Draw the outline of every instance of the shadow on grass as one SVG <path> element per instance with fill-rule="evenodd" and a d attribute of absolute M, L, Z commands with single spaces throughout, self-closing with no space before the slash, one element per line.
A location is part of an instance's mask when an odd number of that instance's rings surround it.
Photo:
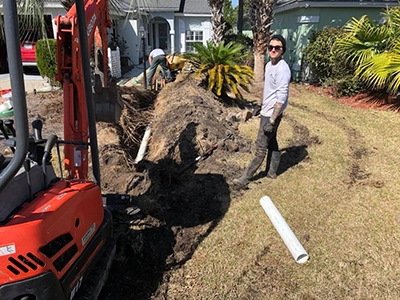
<path fill-rule="evenodd" d="M 289 169 L 295 166 L 305 159 L 308 156 L 307 145 L 301 145 L 297 146 L 293 146 L 281 149 L 282 156 L 281 157 L 281 162 L 278 169 L 277 174 L 278 175 L 279 175 L 285 172 Z"/>

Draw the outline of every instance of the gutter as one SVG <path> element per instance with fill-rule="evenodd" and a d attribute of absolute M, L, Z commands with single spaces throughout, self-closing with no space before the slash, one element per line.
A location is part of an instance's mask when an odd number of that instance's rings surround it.
<path fill-rule="evenodd" d="M 47 2 L 46 4 L 45 2 L 43 7 L 46 8 L 60 8 L 64 9 L 64 7 L 63 4 L 62 6 L 60 2 L 56 3 L 52 2 L 53 3 L 49 3 Z M 0 7 L 2 9 L 3 9 L 3 5 L 1 2 Z"/>
<path fill-rule="evenodd" d="M 62 6 L 60 2 L 57 3 L 53 2 L 50 3 L 48 2 L 46 3 L 44 3 L 44 8 L 60 8 L 65 9 L 63 5 Z"/>
<path fill-rule="evenodd" d="M 136 7 L 126 8 L 122 10 L 126 12 L 144 11 L 150 12 L 151 11 L 162 11 L 173 12 L 177 11 L 178 8 L 176 7 L 140 7 L 134 6 Z"/>
<path fill-rule="evenodd" d="M 175 16 L 188 17 L 211 17 L 211 14 L 203 13 L 198 13 L 200 14 L 194 13 L 175 13 Z"/>
<path fill-rule="evenodd" d="M 354 1 L 348 2 L 326 2 L 304 1 L 296 1 L 288 4 L 273 8 L 275 13 L 283 12 L 300 8 L 382 8 L 393 7 L 398 5 L 398 3 L 392 2 L 352 2 Z"/>

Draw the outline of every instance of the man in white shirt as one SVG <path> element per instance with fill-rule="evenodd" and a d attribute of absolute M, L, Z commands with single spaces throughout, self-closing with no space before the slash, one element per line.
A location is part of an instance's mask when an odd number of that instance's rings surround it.
<path fill-rule="evenodd" d="M 267 162 L 270 162 L 267 177 L 272 178 L 277 178 L 276 172 L 279 166 L 281 154 L 279 150 L 277 139 L 277 130 L 281 121 L 283 112 L 286 108 L 288 103 L 289 89 L 289 85 L 291 77 L 291 72 L 289 67 L 282 57 L 286 49 L 286 40 L 280 35 L 273 35 L 270 39 L 268 45 L 268 49 L 270 60 L 267 64 L 265 70 L 265 78 L 262 105 L 255 108 L 254 115 L 261 113 L 260 124 L 256 142 L 256 152 L 254 157 L 241 177 L 232 181 L 238 188 L 245 189 L 253 176 L 262 163 L 268 151 L 268 157 Z"/>
<path fill-rule="evenodd" d="M 149 73 L 149 75 L 147 79 L 147 86 L 151 88 L 151 82 L 158 65 L 160 65 L 161 66 L 165 76 L 167 82 L 172 80 L 171 73 L 168 67 L 167 66 L 167 61 L 165 52 L 162 49 L 156 48 L 151 51 L 149 55 L 148 60 L 150 64 Z"/>

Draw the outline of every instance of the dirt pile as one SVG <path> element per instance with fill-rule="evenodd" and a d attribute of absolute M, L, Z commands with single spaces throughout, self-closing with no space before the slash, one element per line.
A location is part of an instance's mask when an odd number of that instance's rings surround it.
<path fill-rule="evenodd" d="M 189 260 L 199 244 L 215 227 L 229 208 L 232 194 L 229 183 L 233 177 L 241 171 L 231 158 L 239 151 L 250 151 L 253 142 L 238 136 L 238 126 L 244 111 L 235 106 L 222 103 L 210 92 L 206 91 L 193 79 L 180 75 L 175 82 L 169 84 L 157 95 L 148 91 L 139 90 L 133 87 L 119 89 L 125 105 L 121 122 L 118 126 L 102 123 L 97 124 L 101 167 L 102 189 L 105 194 L 128 194 L 133 196 L 133 201 L 143 209 L 134 221 L 128 222 L 116 222 L 115 229 L 118 236 L 118 248 L 108 281 L 100 299 L 146 299 L 150 298 L 161 299 L 168 286 L 168 274 Z M 29 121 L 40 118 L 43 122 L 43 137 L 55 133 L 62 139 L 62 92 L 44 94 L 28 95 Z M 135 166 L 134 162 L 142 136 L 146 128 L 150 122 L 152 131 L 145 159 Z M 207 158 L 194 163 L 197 158 L 218 144 L 218 146 Z M 231 133 L 234 138 L 220 142 Z"/>
<path fill-rule="evenodd" d="M 237 136 L 237 127 L 242 113 L 240 109 L 224 105 L 217 100 L 212 93 L 205 92 L 193 79 L 180 77 L 176 82 L 169 84 L 159 93 L 154 106 L 153 116 L 150 121 L 152 132 L 147 155 L 139 165 L 122 171 L 122 164 L 102 167 L 103 172 L 109 174 L 110 178 L 107 182 L 107 190 L 115 192 L 119 190 L 136 196 L 136 201 L 142 209 L 142 216 L 130 226 L 120 225 L 121 234 L 119 240 L 118 254 L 111 271 L 110 278 L 102 295 L 103 299 L 130 299 L 134 294 L 135 299 L 161 298 L 168 285 L 168 274 L 189 260 L 197 247 L 219 222 L 229 207 L 232 195 L 229 183 L 233 175 L 239 173 L 239 167 L 228 160 L 239 149 L 250 149 L 252 141 L 245 140 Z M 193 161 L 230 133 L 235 137 L 219 144 L 217 149 L 206 159 L 192 165 Z M 118 168 L 118 173 L 109 170 Z"/>

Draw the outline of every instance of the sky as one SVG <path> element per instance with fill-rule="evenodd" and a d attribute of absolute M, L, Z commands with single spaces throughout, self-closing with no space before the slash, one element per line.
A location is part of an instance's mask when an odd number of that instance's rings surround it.
<path fill-rule="evenodd" d="M 232 0 L 232 6 L 233 8 L 237 6 L 238 4 L 238 0 Z"/>

